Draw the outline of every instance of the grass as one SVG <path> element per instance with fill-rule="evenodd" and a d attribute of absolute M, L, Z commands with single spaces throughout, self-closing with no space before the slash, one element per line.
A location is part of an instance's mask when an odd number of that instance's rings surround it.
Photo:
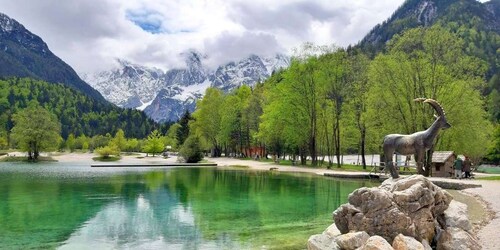
<path fill-rule="evenodd" d="M 477 172 L 492 174 L 500 174 L 500 167 L 479 167 L 477 170 Z"/>
<path fill-rule="evenodd" d="M 474 179 L 481 180 L 491 180 L 500 181 L 500 176 L 488 176 L 486 177 L 477 177 Z"/>
<path fill-rule="evenodd" d="M 32 162 L 34 161 L 28 160 L 29 159 L 25 156 L 8 156 L 1 159 L 0 158 L 0 162 Z M 35 162 L 56 162 L 58 161 L 50 157 L 42 157 L 40 156 Z"/>
<path fill-rule="evenodd" d="M 95 161 L 108 162 L 117 161 L 121 159 L 121 157 L 117 156 L 113 156 L 103 157 L 99 156 L 97 157 L 96 157 L 91 158 Z"/>

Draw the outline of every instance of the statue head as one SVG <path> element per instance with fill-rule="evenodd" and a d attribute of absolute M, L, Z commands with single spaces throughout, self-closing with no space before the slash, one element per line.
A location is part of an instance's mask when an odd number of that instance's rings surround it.
<path fill-rule="evenodd" d="M 434 115 L 438 122 L 440 126 L 443 130 L 451 127 L 451 124 L 448 123 L 446 117 L 446 115 L 443 108 L 442 107 L 438 102 L 432 99 L 422 98 L 417 98 L 413 100 L 416 101 L 422 101 L 431 105 L 437 113 L 437 115 Z"/>

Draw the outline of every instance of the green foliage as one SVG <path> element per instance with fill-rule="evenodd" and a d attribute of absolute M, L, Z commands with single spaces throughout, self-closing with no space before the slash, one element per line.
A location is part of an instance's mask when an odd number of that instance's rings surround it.
<path fill-rule="evenodd" d="M 126 143 L 125 151 L 130 152 L 139 152 L 141 148 L 141 147 L 140 143 L 138 139 L 132 138 L 127 140 Z"/>
<path fill-rule="evenodd" d="M 377 56 L 371 65 L 369 76 L 371 86 L 368 98 L 369 106 L 368 114 L 371 125 L 369 132 L 381 139 L 384 134 L 393 133 L 399 133 L 408 134 L 427 129 L 434 120 L 433 116 L 434 110 L 428 105 L 423 105 L 412 100 L 421 97 L 432 98 L 439 101 L 445 109 L 447 120 L 452 124 L 452 128 L 438 135 L 436 150 L 452 150 L 458 153 L 477 157 L 485 152 L 491 127 L 483 107 L 484 103 L 478 90 L 483 82 L 482 77 L 485 71 L 484 64 L 476 58 L 469 57 L 462 52 L 462 40 L 456 36 L 439 27 L 435 26 L 428 29 L 419 28 L 407 31 L 401 36 L 395 37 L 388 47 L 388 53 Z"/>
<path fill-rule="evenodd" d="M 178 123 L 173 123 L 167 131 L 166 136 L 163 137 L 164 143 L 166 147 L 170 146 L 170 149 L 168 150 L 177 151 L 179 146 L 179 143 L 177 135 L 180 133 L 178 133 L 182 126 Z"/>
<path fill-rule="evenodd" d="M 106 159 L 111 157 L 112 156 L 119 156 L 120 152 L 119 148 L 115 145 L 109 145 L 107 146 L 98 148 L 95 150 L 98 155 L 103 159 Z"/>
<path fill-rule="evenodd" d="M 125 137 L 124 131 L 121 129 L 119 129 L 116 133 L 114 138 L 110 141 L 110 144 L 115 146 L 121 151 L 123 151 L 127 146 L 127 141 Z"/>
<path fill-rule="evenodd" d="M 362 40 L 358 46 L 366 52 L 370 52 L 374 57 L 377 53 L 385 51 L 387 42 L 399 34 L 416 27 L 421 27 L 434 25 L 438 25 L 459 37 L 463 42 L 462 50 L 468 55 L 479 58 L 487 62 L 488 68 L 486 74 L 486 78 L 491 84 L 482 87 L 483 94 L 489 98 L 488 109 L 493 121 L 497 123 L 500 121 L 500 100 L 498 97 L 498 91 L 500 91 L 499 71 L 500 61 L 500 30 L 498 27 L 498 1 L 490 1 L 483 3 L 476 1 L 455 1 L 449 0 L 431 2 L 436 5 L 437 11 L 436 17 L 423 21 L 421 11 L 415 11 L 420 9 L 421 1 L 416 0 L 407 1 L 390 17 L 390 19 L 377 26 Z M 496 17 L 492 16 L 492 12 L 496 13 Z"/>
<path fill-rule="evenodd" d="M 48 111 L 35 102 L 33 102 L 25 109 L 23 109 L 14 114 L 12 119 L 15 125 L 12 129 L 11 138 L 16 142 L 20 149 L 27 151 L 29 160 L 37 160 L 40 152 L 46 150 L 55 150 L 59 143 L 61 126 L 56 117 Z"/>
<path fill-rule="evenodd" d="M 70 134 L 67 139 L 65 145 L 66 143 L 66 147 L 71 151 L 69 152 L 74 152 L 75 148 L 76 148 L 75 143 L 75 138 L 73 134 Z"/>
<path fill-rule="evenodd" d="M 36 101 L 42 106 L 58 117 L 62 125 L 61 130 L 61 135 L 66 140 L 70 133 L 77 137 L 83 134 L 90 137 L 97 135 L 103 135 L 107 133 L 115 134 L 121 128 L 124 132 L 126 137 L 145 138 L 151 131 L 159 126 L 146 116 L 143 112 L 130 109 L 122 109 L 108 103 L 97 101 L 73 89 L 64 86 L 60 84 L 53 84 L 27 78 L 10 78 L 5 80 L 0 80 L 0 133 L 9 131 L 12 127 L 12 115 L 19 110 L 25 108 L 30 101 Z M 92 148 L 92 142 L 88 144 Z"/>
<path fill-rule="evenodd" d="M 161 134 L 157 131 L 159 130 L 154 130 L 148 137 L 143 148 L 143 152 L 154 155 L 160 153 L 164 151 L 165 146 L 161 138 Z"/>
<path fill-rule="evenodd" d="M 195 136 L 191 136 L 186 139 L 184 143 L 181 147 L 179 151 L 179 155 L 183 158 L 186 163 L 197 163 L 203 159 L 203 153 L 201 149 L 200 142 L 200 140 Z"/>
<path fill-rule="evenodd" d="M 500 124 L 497 124 L 493 134 L 493 142 L 490 147 L 486 156 L 486 160 L 493 163 L 498 164 L 496 165 L 500 164 Z"/>
<path fill-rule="evenodd" d="M 190 131 L 194 131 L 194 134 L 205 139 L 207 143 L 211 145 L 212 149 L 212 156 L 216 157 L 221 155 L 220 131 L 221 129 L 221 115 L 222 105 L 224 101 L 224 97 L 223 92 L 219 89 L 210 87 L 206 91 L 205 95 L 201 101 L 197 102 L 197 108 L 193 115 L 195 121 L 191 123 Z"/>
<path fill-rule="evenodd" d="M 182 145 L 186 139 L 189 135 L 189 122 L 193 119 L 189 111 L 187 109 L 186 111 L 179 121 L 177 126 L 174 128 L 176 129 L 175 133 L 177 142 L 176 145 Z M 166 134 L 170 135 L 170 131 Z"/>

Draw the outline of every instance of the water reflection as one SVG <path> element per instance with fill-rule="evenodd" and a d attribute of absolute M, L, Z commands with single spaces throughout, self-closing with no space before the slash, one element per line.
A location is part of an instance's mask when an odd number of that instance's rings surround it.
<path fill-rule="evenodd" d="M 335 180 L 313 176 L 296 176 L 288 174 L 208 169 L 116 170 L 96 170 L 86 167 L 51 165 L 38 168 L 0 167 L 0 248 L 52 248 L 58 246 L 62 249 L 101 249 L 105 248 L 164 249 L 278 248 L 304 248 L 308 236 L 320 232 L 331 223 L 331 212 L 346 200 L 348 194 L 357 187 L 377 185 L 377 183 Z M 49 168 L 49 175 L 43 168 Z"/>

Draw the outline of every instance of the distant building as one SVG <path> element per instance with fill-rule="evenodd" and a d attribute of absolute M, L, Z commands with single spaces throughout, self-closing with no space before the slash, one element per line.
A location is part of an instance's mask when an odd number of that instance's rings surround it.
<path fill-rule="evenodd" d="M 454 171 L 453 166 L 453 164 L 456 158 L 456 156 L 453 151 L 435 151 L 432 156 L 432 176 L 437 177 L 449 177 L 453 176 Z"/>

